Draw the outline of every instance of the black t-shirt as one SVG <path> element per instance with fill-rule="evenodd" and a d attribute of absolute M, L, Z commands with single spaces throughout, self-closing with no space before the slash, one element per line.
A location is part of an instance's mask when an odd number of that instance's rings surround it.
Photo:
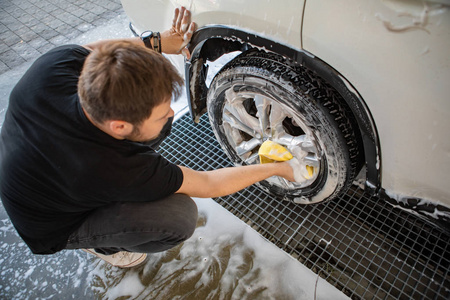
<path fill-rule="evenodd" d="M 30 68 L 13 89 L 1 133 L 0 150 L 0 194 L 5 208 L 17 231 L 33 252 L 39 254 L 50 254 L 65 248 L 68 237 L 94 209 L 119 201 L 152 201 L 172 194 L 180 188 L 183 180 L 181 168 L 169 162 L 147 145 L 126 140 L 117 140 L 94 126 L 86 117 L 82 111 L 77 93 L 77 83 L 84 62 L 89 52 L 86 48 L 75 45 L 67 45 L 53 50 L 39 58 Z"/>

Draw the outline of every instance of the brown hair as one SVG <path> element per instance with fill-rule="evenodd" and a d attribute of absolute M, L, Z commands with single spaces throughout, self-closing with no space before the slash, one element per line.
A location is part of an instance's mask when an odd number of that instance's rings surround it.
<path fill-rule="evenodd" d="M 159 53 L 128 41 L 121 41 L 108 43 L 89 54 L 84 64 L 78 83 L 78 89 L 81 105 L 92 118 L 96 122 L 102 123 L 108 120 L 120 120 L 128 122 L 134 125 L 138 125 L 150 116 L 153 108 L 162 103 L 172 96 L 179 97 L 184 82 L 172 64 Z"/>

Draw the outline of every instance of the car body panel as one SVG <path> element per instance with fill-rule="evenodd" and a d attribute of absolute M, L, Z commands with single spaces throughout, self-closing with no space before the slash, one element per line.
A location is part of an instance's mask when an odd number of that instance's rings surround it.
<path fill-rule="evenodd" d="M 342 0 L 328 1 L 321 0 L 284 2 L 268 1 L 228 1 L 210 0 L 176 1 L 122 0 L 124 8 L 134 25 L 141 31 L 149 29 L 161 31 L 171 26 L 174 8 L 182 5 L 192 10 L 194 20 L 200 28 L 206 29 L 216 24 L 225 26 L 273 41 L 299 52 L 318 58 L 329 66 L 330 70 L 340 76 L 350 92 L 356 95 L 373 123 L 367 126 L 374 129 L 372 140 L 376 146 L 371 151 L 371 163 L 382 176 L 382 186 L 389 194 L 423 199 L 450 206 L 450 187 L 447 183 L 450 173 L 450 141 L 446 132 L 450 127 L 450 104 L 448 100 L 450 93 L 450 70 L 449 55 L 444 54 L 450 47 L 450 14 L 445 1 L 431 2 L 395 0 L 373 1 Z"/>
<path fill-rule="evenodd" d="M 339 71 L 356 89 L 362 95 L 372 114 L 379 134 L 382 160 L 382 185 L 388 192 L 405 196 L 432 200 L 450 204 L 449 176 L 450 172 L 450 140 L 448 132 L 450 128 L 450 10 L 440 4 L 418 1 L 374 1 L 340 0 L 333 1 L 315 0 L 306 3 L 303 31 L 303 47 Z"/>
<path fill-rule="evenodd" d="M 125 0 L 121 0 L 125 11 L 137 28 L 142 31 L 148 29 L 156 31 L 161 31 L 170 27 L 173 16 L 173 12 L 176 7 L 184 6 L 192 11 L 194 21 L 201 27 L 212 24 L 232 26 L 239 28 L 244 28 L 248 31 L 262 33 L 266 36 L 275 41 L 289 45 L 294 48 L 301 49 L 301 26 L 304 2 L 300 0 L 287 0 L 283 1 L 283 6 L 290 8 L 286 10 L 278 10 L 273 8 L 278 2 L 269 0 L 230 0 L 188 1 L 184 0 L 172 1 Z"/>

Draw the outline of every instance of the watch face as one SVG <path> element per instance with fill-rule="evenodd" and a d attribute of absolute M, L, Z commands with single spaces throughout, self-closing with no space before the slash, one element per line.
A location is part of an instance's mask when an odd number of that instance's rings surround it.
<path fill-rule="evenodd" d="M 145 31 L 141 33 L 141 38 L 147 38 L 152 36 L 153 32 L 151 31 Z"/>

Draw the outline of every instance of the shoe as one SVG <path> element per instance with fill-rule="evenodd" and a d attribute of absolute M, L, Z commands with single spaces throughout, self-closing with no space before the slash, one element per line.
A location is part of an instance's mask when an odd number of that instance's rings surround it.
<path fill-rule="evenodd" d="M 88 253 L 90 253 L 102 259 L 112 265 L 121 268 L 129 268 L 138 266 L 144 263 L 148 255 L 144 253 L 135 253 L 123 251 L 116 253 L 112 255 L 105 255 L 98 253 L 93 249 L 80 249 Z"/>

